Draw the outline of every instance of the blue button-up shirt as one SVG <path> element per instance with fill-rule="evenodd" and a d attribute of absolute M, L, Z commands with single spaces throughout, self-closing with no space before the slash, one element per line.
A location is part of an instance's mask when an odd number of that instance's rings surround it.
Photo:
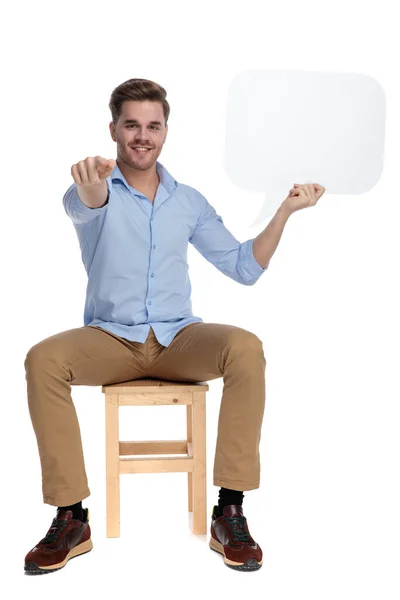
<path fill-rule="evenodd" d="M 109 202 L 99 208 L 91 209 L 80 201 L 75 182 L 69 187 L 63 198 L 63 205 L 75 228 L 79 241 L 83 262 L 88 278 L 84 316 L 84 325 L 98 326 L 130 341 L 145 342 L 151 325 L 160 344 L 168 346 L 179 330 L 191 323 L 204 321 L 192 314 L 191 287 L 187 257 L 188 242 L 192 243 L 201 254 L 225 275 L 244 285 L 253 285 L 268 267 L 262 268 L 255 259 L 252 247 L 253 239 L 240 243 L 225 227 L 222 219 L 202 194 L 190 186 L 177 182 L 157 160 L 156 168 L 160 181 L 153 203 L 139 191 L 128 184 L 117 163 L 107 180 Z"/>

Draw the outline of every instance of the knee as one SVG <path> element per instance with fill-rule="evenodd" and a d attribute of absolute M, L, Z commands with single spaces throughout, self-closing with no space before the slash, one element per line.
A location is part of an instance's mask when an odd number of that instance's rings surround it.
<path fill-rule="evenodd" d="M 265 360 L 264 352 L 263 343 L 261 339 L 255 334 L 249 331 L 239 328 L 231 333 L 231 338 L 230 342 L 232 347 L 240 352 L 245 351 L 249 353 L 261 354 Z"/>
<path fill-rule="evenodd" d="M 38 352 L 36 348 L 38 347 L 35 345 L 29 349 L 26 355 L 24 363 L 25 370 L 27 370 L 32 364 L 37 362 L 36 357 L 37 359 Z"/>
<path fill-rule="evenodd" d="M 29 349 L 26 355 L 24 363 L 25 369 L 31 366 L 35 366 L 36 367 L 40 364 L 51 358 L 51 353 L 49 348 L 42 341 L 36 344 Z"/>
<path fill-rule="evenodd" d="M 251 336 L 248 341 L 248 347 L 250 352 L 258 356 L 262 356 L 261 357 L 265 364 L 266 363 L 266 359 L 265 357 L 263 343 L 261 339 L 256 335 L 255 334 L 251 334 Z"/>

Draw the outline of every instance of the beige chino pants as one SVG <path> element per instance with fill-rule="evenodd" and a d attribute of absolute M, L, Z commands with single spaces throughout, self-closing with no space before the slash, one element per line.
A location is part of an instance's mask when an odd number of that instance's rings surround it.
<path fill-rule="evenodd" d="M 195 322 L 188 325 L 179 331 L 167 348 L 159 343 L 151 327 L 145 343 L 130 341 L 97 327 L 85 326 L 61 332 L 39 342 L 28 351 L 25 361 L 28 406 L 37 442 L 41 464 L 43 501 L 47 504 L 61 506 L 77 503 L 90 495 L 84 460 L 79 423 L 71 395 L 71 385 L 100 386 L 142 378 L 151 378 L 190 382 L 203 382 L 223 377 L 223 391 L 220 408 L 213 477 L 214 485 L 244 491 L 258 488 L 260 481 L 260 466 L 259 447 L 265 403 L 265 374 L 266 362 L 261 341 L 255 334 L 236 326 L 214 323 Z"/>

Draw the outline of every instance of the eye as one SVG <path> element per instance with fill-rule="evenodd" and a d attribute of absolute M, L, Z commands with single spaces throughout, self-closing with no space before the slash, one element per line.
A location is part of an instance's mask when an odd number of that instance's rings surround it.
<path fill-rule="evenodd" d="M 150 126 L 150 127 L 156 130 L 157 130 L 161 129 L 157 126 L 154 125 Z M 129 124 L 128 123 L 127 128 L 134 127 L 137 125 L 135 124 Z"/>

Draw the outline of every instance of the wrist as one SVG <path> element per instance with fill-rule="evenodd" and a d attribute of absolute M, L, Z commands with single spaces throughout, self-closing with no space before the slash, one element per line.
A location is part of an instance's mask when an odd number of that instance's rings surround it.
<path fill-rule="evenodd" d="M 277 212 L 281 215 L 286 219 L 288 219 L 291 215 L 294 212 L 292 208 L 290 208 L 286 202 L 286 200 L 284 200 L 279 208 Z"/>

